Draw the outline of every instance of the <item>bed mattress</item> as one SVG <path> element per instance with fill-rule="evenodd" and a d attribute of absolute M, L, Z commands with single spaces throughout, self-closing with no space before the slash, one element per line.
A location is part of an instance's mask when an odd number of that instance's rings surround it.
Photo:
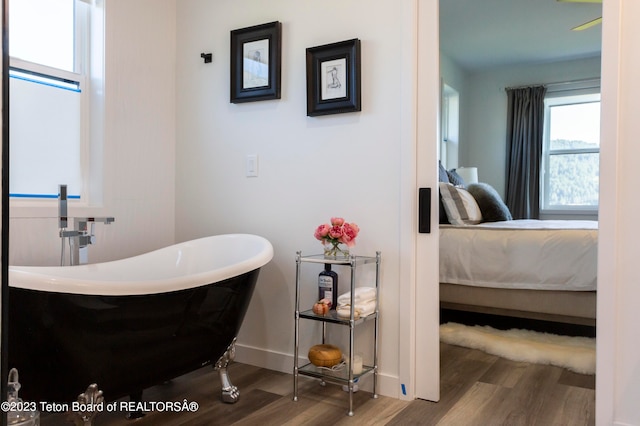
<path fill-rule="evenodd" d="M 440 282 L 482 287 L 542 290 L 584 291 L 596 291 L 597 265 L 597 221 L 541 220 L 513 220 L 501 222 L 493 222 L 464 226 L 440 225 Z"/>

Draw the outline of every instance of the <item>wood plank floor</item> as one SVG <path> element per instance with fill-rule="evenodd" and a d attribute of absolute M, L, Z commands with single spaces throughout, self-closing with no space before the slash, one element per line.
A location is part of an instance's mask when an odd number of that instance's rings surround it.
<path fill-rule="evenodd" d="M 292 375 L 236 363 L 229 367 L 231 380 L 241 391 L 240 400 L 235 404 L 224 404 L 219 399 L 220 386 L 217 372 L 207 367 L 176 379 L 167 384 L 146 390 L 143 397 L 145 401 L 196 401 L 200 408 L 194 413 L 152 412 L 135 421 L 125 420 L 122 412 L 102 413 L 93 421 L 95 425 L 131 426 L 164 425 L 172 426 L 225 425 L 379 425 L 570 425 L 595 425 L 595 378 L 569 372 L 561 368 L 509 361 L 476 350 L 441 344 L 441 400 L 437 403 L 420 400 L 407 402 L 381 396 L 374 400 L 369 392 L 359 391 L 354 396 L 354 417 L 347 417 L 348 395 L 337 385 L 320 386 L 318 381 L 301 377 L 299 383 L 299 401 L 292 402 Z M 71 425 L 67 416 L 49 414 L 42 417 L 41 426 Z"/>

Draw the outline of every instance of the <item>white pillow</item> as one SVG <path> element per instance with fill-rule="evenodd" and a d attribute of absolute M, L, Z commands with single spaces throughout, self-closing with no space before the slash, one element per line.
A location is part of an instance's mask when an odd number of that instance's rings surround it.
<path fill-rule="evenodd" d="M 473 196 L 465 188 L 457 187 L 449 183 L 440 182 L 439 185 L 443 203 L 449 222 L 454 225 L 466 225 L 477 224 L 482 221 L 482 215 L 479 207 Z"/>

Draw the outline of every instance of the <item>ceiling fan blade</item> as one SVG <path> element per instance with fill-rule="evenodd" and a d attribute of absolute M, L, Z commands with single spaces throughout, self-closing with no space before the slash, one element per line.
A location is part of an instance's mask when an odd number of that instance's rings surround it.
<path fill-rule="evenodd" d="M 579 31 L 587 29 L 601 23 L 602 21 L 602 17 L 600 17 L 593 20 L 587 22 L 583 24 L 577 26 L 571 29 L 573 31 Z"/>
<path fill-rule="evenodd" d="M 576 3 L 601 3 L 604 1 L 600 0 L 556 0 L 557 2 Z"/>

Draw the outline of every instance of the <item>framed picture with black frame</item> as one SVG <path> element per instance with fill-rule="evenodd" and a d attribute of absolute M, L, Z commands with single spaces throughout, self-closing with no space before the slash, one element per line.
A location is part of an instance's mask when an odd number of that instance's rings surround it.
<path fill-rule="evenodd" d="M 361 92 L 360 71 L 361 63 L 359 38 L 340 42 L 308 48 L 306 50 L 307 94 L 307 116 L 316 116 L 361 111 Z"/>
<path fill-rule="evenodd" d="M 230 92 L 230 103 L 238 103 L 276 99 L 281 99 L 281 23 L 277 21 L 231 31 L 230 68 L 231 73 Z"/>

